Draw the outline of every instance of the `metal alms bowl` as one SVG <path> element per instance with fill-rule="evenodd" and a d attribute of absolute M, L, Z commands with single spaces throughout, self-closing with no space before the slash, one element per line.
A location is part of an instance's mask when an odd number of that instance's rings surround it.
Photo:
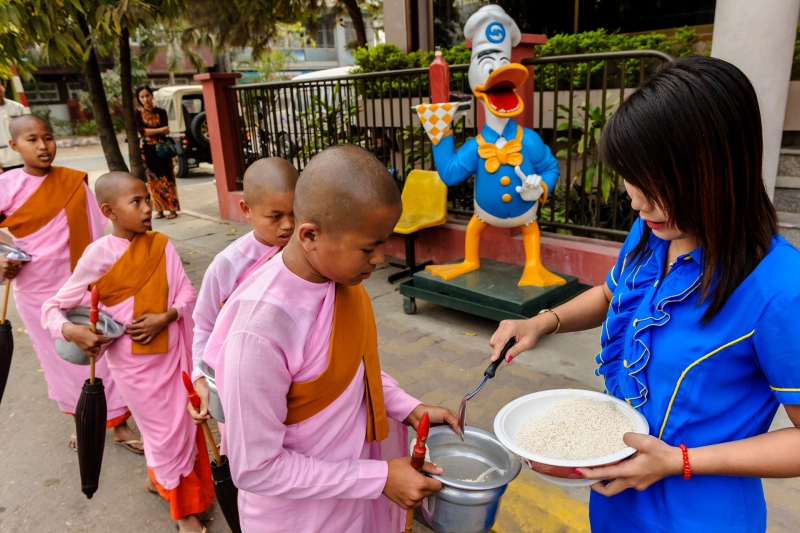
<path fill-rule="evenodd" d="M 552 483 L 563 486 L 587 486 L 596 482 L 582 477 L 573 471 L 577 468 L 588 467 L 593 468 L 615 464 L 633 455 L 637 451 L 631 447 L 626 447 L 616 453 L 595 459 L 581 460 L 561 460 L 534 454 L 515 444 L 515 438 L 524 423 L 532 417 L 544 415 L 551 407 L 568 399 L 579 397 L 615 403 L 625 417 L 632 421 L 636 433 L 649 434 L 649 425 L 645 417 L 630 405 L 610 395 L 592 391 L 573 389 L 556 389 L 530 394 L 516 399 L 501 409 L 494 420 L 494 430 L 500 442 L 524 464 L 544 479 Z"/>
<path fill-rule="evenodd" d="M 200 371 L 206 379 L 209 394 L 208 403 L 208 410 L 210 415 L 219 422 L 225 423 L 224 415 L 220 398 L 218 392 L 215 380 L 215 371 L 203 361 L 200 365 Z"/>
<path fill-rule="evenodd" d="M 31 261 L 31 256 L 20 249 L 12 245 L 0 243 L 0 256 L 6 256 L 10 259 L 18 261 L 24 262 Z"/>
<path fill-rule="evenodd" d="M 55 348 L 58 355 L 63 359 L 73 364 L 85 366 L 90 364 L 90 358 L 75 343 L 56 338 L 55 344 Z M 125 331 L 125 327 L 121 324 L 115 322 L 109 314 L 101 310 L 98 317 L 97 330 L 104 332 L 101 336 L 105 338 L 116 339 L 122 336 Z M 63 316 L 71 323 L 76 325 L 89 326 L 91 325 L 89 318 L 90 314 L 90 307 L 84 306 L 80 306 L 73 309 L 67 310 L 62 310 Z"/>
<path fill-rule="evenodd" d="M 430 526 L 439 533 L 486 533 L 492 528 L 497 518 L 501 499 L 509 483 L 520 474 L 521 465 L 515 456 L 508 452 L 493 434 L 474 427 L 465 427 L 465 441 L 448 426 L 431 427 L 427 444 L 431 461 L 444 469 L 444 475 L 431 475 L 444 485 L 441 491 L 425 499 L 422 508 L 423 515 Z M 492 468 L 496 469 L 480 482 L 464 481 L 477 478 Z"/>

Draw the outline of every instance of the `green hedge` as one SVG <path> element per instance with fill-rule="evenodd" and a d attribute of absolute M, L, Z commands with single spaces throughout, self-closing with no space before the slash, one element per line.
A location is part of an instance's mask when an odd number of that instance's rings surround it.
<path fill-rule="evenodd" d="M 416 51 L 406 55 L 395 44 L 380 44 L 371 48 L 359 48 L 354 51 L 356 66 L 352 73 L 363 73 L 404 70 L 429 66 L 434 58 L 434 52 Z M 369 82 L 361 82 L 357 84 L 358 90 L 363 91 L 368 98 L 415 96 L 420 95 L 427 97 L 430 93 L 429 78 L 427 74 L 402 77 L 382 78 Z M 452 48 L 442 50 L 443 57 L 449 65 L 464 64 L 468 63 L 472 52 L 462 44 Z M 469 91 L 466 72 L 456 72 L 451 74 L 451 86 L 455 90 Z"/>
<path fill-rule="evenodd" d="M 671 36 L 661 33 L 654 33 L 638 35 L 627 35 L 614 32 L 610 33 L 603 29 L 571 35 L 557 35 L 549 39 L 545 45 L 536 46 L 536 56 L 541 57 L 632 50 L 658 50 L 677 57 L 694 53 L 692 46 L 697 42 L 695 30 L 684 27 L 676 30 L 675 34 Z M 591 64 L 590 87 L 596 90 L 603 87 L 603 71 L 606 67 L 606 87 L 622 87 L 623 65 L 622 61 L 606 61 L 596 61 Z M 569 64 L 559 65 L 558 70 L 558 90 L 569 90 L 571 78 L 574 89 L 586 89 L 589 63 L 575 63 L 571 74 Z M 625 87 L 635 87 L 642 77 L 642 68 L 645 77 L 661 63 L 656 60 L 643 60 L 626 60 L 624 67 Z M 536 82 L 538 90 L 542 81 L 546 90 L 556 89 L 555 64 L 541 67 L 540 79 Z"/>
<path fill-rule="evenodd" d="M 611 51 L 652 49 L 662 51 L 674 56 L 680 56 L 692 53 L 692 46 L 696 41 L 695 30 L 681 27 L 672 37 L 659 33 L 632 35 L 610 33 L 603 29 L 571 35 L 556 35 L 543 45 L 537 46 L 536 53 L 538 57 Z M 381 44 L 371 48 L 361 48 L 354 51 L 356 72 L 363 73 L 401 70 L 429 66 L 434 57 L 434 52 L 415 51 L 407 55 L 393 44 Z M 427 75 L 420 78 L 396 78 L 384 80 L 376 86 L 369 84 L 365 89 L 371 97 L 375 95 L 388 97 L 390 93 L 394 96 L 407 95 L 410 87 L 412 95 L 418 94 L 421 89 L 423 95 L 428 95 L 429 87 Z M 472 52 L 462 44 L 442 51 L 445 60 L 449 65 L 467 64 Z M 628 60 L 625 73 L 626 85 L 635 86 L 640 78 L 641 62 Z M 621 62 L 609 63 L 607 83 L 609 87 L 620 86 Z M 577 88 L 586 88 L 587 64 L 575 64 L 573 85 Z M 591 85 L 596 89 L 602 86 L 603 62 L 592 63 Z M 543 70 L 545 89 L 552 90 L 555 86 L 555 66 L 546 66 Z M 569 65 L 559 66 L 559 89 L 569 89 L 570 71 Z M 452 73 L 452 86 L 454 90 L 467 90 L 465 73 Z M 646 71 L 655 68 L 659 62 L 648 60 L 643 63 Z"/>

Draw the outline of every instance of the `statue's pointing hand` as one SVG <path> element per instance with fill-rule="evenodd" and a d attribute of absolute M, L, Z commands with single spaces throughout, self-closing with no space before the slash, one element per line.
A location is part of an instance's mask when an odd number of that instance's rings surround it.
<path fill-rule="evenodd" d="M 522 181 L 522 186 L 516 186 L 516 192 L 520 195 L 523 200 L 533 202 L 537 201 L 540 198 L 544 191 L 542 184 L 542 177 L 537 174 L 525 175 L 519 166 L 515 166 L 515 171 L 517 175 Z"/>

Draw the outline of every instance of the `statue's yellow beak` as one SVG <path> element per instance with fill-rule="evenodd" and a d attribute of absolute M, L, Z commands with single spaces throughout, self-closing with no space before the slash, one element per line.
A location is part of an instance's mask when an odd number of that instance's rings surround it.
<path fill-rule="evenodd" d="M 517 94 L 516 89 L 525 83 L 529 75 L 527 68 L 520 64 L 508 64 L 492 72 L 484 84 L 473 88 L 473 93 L 477 99 L 484 101 L 488 110 L 494 115 L 505 118 L 518 115 L 522 112 L 524 107 L 522 98 Z"/>

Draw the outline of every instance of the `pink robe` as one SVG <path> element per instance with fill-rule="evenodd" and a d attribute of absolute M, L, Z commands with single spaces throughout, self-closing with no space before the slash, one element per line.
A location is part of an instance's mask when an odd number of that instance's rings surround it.
<path fill-rule="evenodd" d="M 242 530 L 249 533 L 261 532 L 312 533 L 331 530 L 341 533 L 396 533 L 403 530 L 405 512 L 382 495 L 388 472 L 386 460 L 408 454 L 407 431 L 401 423 L 420 402 L 405 393 L 391 377 L 382 373 L 385 402 L 391 429 L 390 437 L 379 443 L 366 443 L 366 407 L 363 363 L 345 392 L 323 411 L 298 424 L 284 426 L 287 410 L 286 397 L 291 383 L 315 379 L 327 367 L 334 306 L 335 287 L 333 283 L 313 284 L 288 271 L 280 253 L 248 279 L 225 304 L 206 348 L 206 357 L 216 357 L 217 382 L 226 418 L 226 439 L 233 480 L 239 489 L 239 506 Z"/>
<path fill-rule="evenodd" d="M 177 309 L 179 319 L 169 325 L 169 351 L 164 354 L 132 354 L 132 341 L 127 333 L 109 345 L 104 357 L 120 392 L 127 403 L 143 436 L 146 461 L 149 468 L 153 470 L 158 483 L 168 490 L 178 487 L 181 476 L 186 477 L 192 471 L 197 451 L 196 428 L 186 410 L 187 394 L 181 379 L 181 371 L 191 372 L 191 315 L 196 293 L 183 269 L 181 261 L 172 244 L 168 243 L 165 251 L 168 286 L 168 307 Z M 43 305 L 43 322 L 55 338 L 62 338 L 61 329 L 64 320 L 59 310 L 89 304 L 90 296 L 87 287 L 110 269 L 131 244 L 128 240 L 109 235 L 94 242 L 86 249 L 72 276 L 57 294 Z M 122 325 L 132 324 L 134 298 L 132 297 L 117 305 L 103 309 Z"/>
<path fill-rule="evenodd" d="M 12 282 L 17 309 L 30 338 L 44 373 L 48 388 L 49 397 L 57 402 L 61 411 L 65 413 L 74 413 L 84 381 L 89 377 L 89 368 L 64 361 L 56 352 L 54 339 L 41 325 L 42 305 L 47 299 L 55 295 L 70 276 L 70 261 L 69 234 L 66 214 L 63 209 L 56 217 L 38 231 L 24 238 L 14 238 L 14 244 L 32 257 L 31 261 L 24 264 L 19 274 Z M 7 217 L 20 208 L 46 178 L 29 175 L 20 168 L 0 174 L 0 212 Z M 106 363 L 101 360 L 96 364 L 96 375 L 104 380 L 109 420 L 125 415 L 128 410 L 110 375 Z M 85 184 L 87 211 L 92 240 L 96 240 L 104 235 L 103 229 L 108 221 L 100 211 L 94 195 Z"/>
<path fill-rule="evenodd" d="M 233 293 L 236 288 L 256 269 L 280 251 L 280 247 L 264 245 L 257 240 L 252 230 L 232 243 L 216 256 L 205 272 L 193 316 L 194 321 L 193 354 L 193 366 L 192 381 L 198 380 L 202 375 L 199 368 L 205 348 L 223 304 Z"/>

